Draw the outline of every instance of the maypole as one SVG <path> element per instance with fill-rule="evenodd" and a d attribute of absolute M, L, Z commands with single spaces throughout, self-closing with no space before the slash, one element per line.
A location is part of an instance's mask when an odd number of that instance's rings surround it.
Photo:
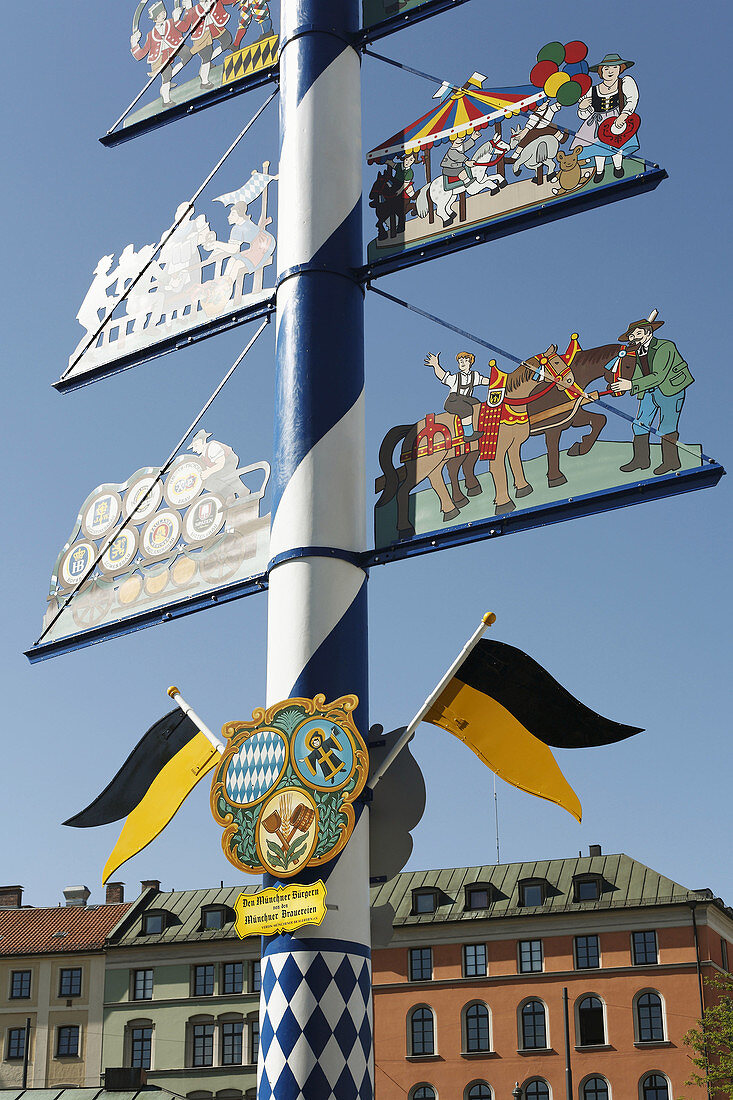
<path fill-rule="evenodd" d="M 359 26 L 359 0 L 282 0 L 281 135 L 273 517 L 269 590 L 267 705 L 289 698 L 325 695 L 327 702 L 353 692 L 360 700 L 354 719 L 365 739 L 368 728 L 368 699 L 366 575 L 357 557 L 365 548 L 365 514 L 363 293 L 353 274 L 362 261 L 360 58 L 351 41 Z M 351 840 L 335 862 L 299 881 L 327 880 L 328 914 L 322 926 L 263 940 L 259 1100 L 370 1100 L 373 1094 L 369 915 L 368 812 L 363 808 Z"/>

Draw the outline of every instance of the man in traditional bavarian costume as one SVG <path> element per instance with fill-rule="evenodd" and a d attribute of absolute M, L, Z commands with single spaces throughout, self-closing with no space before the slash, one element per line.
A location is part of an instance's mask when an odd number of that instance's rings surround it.
<path fill-rule="evenodd" d="M 191 51 L 187 44 L 183 44 L 183 29 L 175 17 L 169 19 L 164 2 L 157 0 L 148 8 L 148 13 L 154 24 L 147 36 L 145 43 L 141 45 L 141 33 L 136 24 L 130 39 L 132 56 L 138 61 L 147 57 L 151 68 L 150 76 L 161 74 L 161 97 L 164 104 L 170 104 L 171 100 L 172 75 L 180 70 L 192 57 Z M 176 8 L 174 13 L 180 14 L 181 8 Z M 172 60 L 174 52 L 177 56 Z"/>
<path fill-rule="evenodd" d="M 638 414 L 633 424 L 633 455 L 631 461 L 620 467 L 621 472 L 649 469 L 650 464 L 650 431 L 658 417 L 657 431 L 661 436 L 662 462 L 652 473 L 660 475 L 676 471 L 681 465 L 677 446 L 679 417 L 684 403 L 686 389 L 694 380 L 687 364 L 672 341 L 659 339 L 653 334 L 665 321 L 643 319 L 631 323 L 618 340 L 627 343 L 635 355 L 636 363 L 631 380 L 622 378 L 612 383 L 611 388 L 617 393 L 630 392 L 639 398 Z"/>
<path fill-rule="evenodd" d="M 188 448 L 201 457 L 203 467 L 202 476 L 206 489 L 222 496 L 226 504 L 238 496 L 249 495 L 249 490 L 242 482 L 238 472 L 239 458 L 232 448 L 225 444 L 210 438 L 212 434 L 202 429 L 197 432 Z"/>
<path fill-rule="evenodd" d="M 463 426 L 464 438 L 468 440 L 473 437 L 473 410 L 482 403 L 472 395 L 476 386 L 483 385 L 490 386 L 490 379 L 474 370 L 475 356 L 469 352 L 459 352 L 456 357 L 459 371 L 452 374 L 443 369 L 439 361 L 439 355 L 430 353 L 426 356 L 425 363 L 433 368 L 435 374 L 439 381 L 451 390 L 444 404 L 445 411 L 459 417 Z"/>
<path fill-rule="evenodd" d="M 464 134 L 457 134 L 451 141 L 451 145 L 441 161 L 441 169 L 443 173 L 443 184 L 447 192 L 466 189 L 473 182 L 474 178 L 472 171 L 473 163 L 469 158 L 468 154 L 475 146 L 478 139 Z M 453 212 L 444 226 L 450 225 L 457 215 Z"/>
<path fill-rule="evenodd" d="M 233 51 L 238 49 L 240 44 L 246 35 L 253 17 L 258 25 L 260 33 L 256 41 L 261 41 L 273 35 L 273 27 L 268 0 L 240 0 L 240 20 L 233 46 Z"/>
<path fill-rule="evenodd" d="M 605 55 L 604 60 L 589 68 L 600 76 L 600 83 L 594 86 L 578 103 L 578 116 L 584 121 L 576 135 L 577 143 L 583 146 L 583 158 L 593 156 L 595 160 L 594 182 L 599 182 L 603 179 L 608 158 L 612 160 L 614 178 L 624 177 L 623 159 L 640 149 L 636 133 L 638 126 L 629 121 L 631 115 L 635 114 L 639 98 L 639 90 L 633 78 L 622 74 L 634 65 L 634 61 L 626 60 L 614 53 Z M 621 139 L 628 128 L 631 134 L 622 144 L 605 142 L 598 137 L 599 128 L 606 119 L 614 119 L 610 130 Z"/>
<path fill-rule="evenodd" d="M 201 0 L 195 4 L 192 0 L 183 0 L 185 8 L 189 9 L 180 23 L 181 30 L 192 30 L 192 52 L 201 59 L 200 80 L 202 89 L 209 89 L 215 86 L 209 80 L 210 69 L 212 60 L 226 49 L 233 47 L 233 38 L 226 26 L 231 14 L 225 9 L 238 3 L 238 0 Z"/>

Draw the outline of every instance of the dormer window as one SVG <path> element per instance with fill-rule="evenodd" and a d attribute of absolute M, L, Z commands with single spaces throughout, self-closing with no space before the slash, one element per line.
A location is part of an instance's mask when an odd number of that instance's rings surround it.
<path fill-rule="evenodd" d="M 433 889 L 420 889 L 412 891 L 412 914 L 417 915 L 434 913 L 437 909 L 438 899 L 437 891 Z"/>
<path fill-rule="evenodd" d="M 142 920 L 141 933 L 144 935 L 152 935 L 161 934 L 165 931 L 166 923 L 166 913 L 161 909 L 156 911 L 149 911 L 143 914 Z"/>
<path fill-rule="evenodd" d="M 228 913 L 225 907 L 219 906 L 217 907 L 208 907 L 202 908 L 201 915 L 201 930 L 221 930 L 229 918 Z"/>
<path fill-rule="evenodd" d="M 547 884 L 545 880 L 541 879 L 531 879 L 519 883 L 519 903 L 521 907 L 529 907 L 540 906 L 544 904 L 547 894 Z"/>
<path fill-rule="evenodd" d="M 476 910 L 485 909 L 489 907 L 491 900 L 491 888 L 488 884 L 479 884 L 466 885 L 465 892 L 465 901 L 464 906 L 465 910 Z"/>
<path fill-rule="evenodd" d="M 600 898 L 602 885 L 601 877 L 598 875 L 587 874 L 573 877 L 573 900 L 577 902 L 597 900 Z"/>

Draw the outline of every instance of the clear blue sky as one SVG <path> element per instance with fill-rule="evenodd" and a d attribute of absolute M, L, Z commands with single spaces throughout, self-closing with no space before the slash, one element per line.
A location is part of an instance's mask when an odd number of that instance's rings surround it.
<path fill-rule="evenodd" d="M 99 901 L 101 870 L 118 827 L 77 832 L 59 824 L 101 790 L 149 724 L 168 709 L 165 687 L 175 682 L 212 727 L 249 716 L 265 697 L 266 596 L 255 597 L 30 668 L 22 654 L 39 633 L 51 569 L 83 499 L 99 483 L 122 481 L 140 466 L 159 464 L 252 332 L 244 328 L 63 397 L 51 389 L 80 335 L 75 315 L 100 255 L 156 239 L 266 94 L 259 90 L 111 151 L 96 142 L 141 85 L 143 70 L 128 54 L 132 3 L 79 1 L 62 13 L 39 5 L 10 5 L 5 17 L 6 77 L 16 105 L 3 113 L 4 268 L 6 427 L 5 582 L 1 672 L 5 732 L 0 801 L 2 882 L 24 884 L 29 904 L 56 904 L 65 885 L 84 881 Z M 730 481 L 715 489 L 375 569 L 370 580 L 371 715 L 388 726 L 405 723 L 487 608 L 498 614 L 495 636 L 527 650 L 590 706 L 620 721 L 645 727 L 645 735 L 606 749 L 557 753 L 585 807 L 582 827 L 560 809 L 499 783 L 502 858 L 506 861 L 565 857 L 599 842 L 606 852 L 624 851 L 690 887 L 708 886 L 732 904 L 730 661 Z M 730 80 L 729 5 L 622 1 L 605 7 L 575 0 L 499 6 L 475 1 L 381 42 L 379 50 L 455 82 L 480 69 L 494 86 L 523 83 L 538 47 L 551 40 L 584 39 L 597 57 L 613 51 L 636 60 L 644 155 L 667 168 L 670 178 L 656 191 L 389 277 L 381 285 L 524 357 L 579 331 L 585 347 L 613 340 L 628 323 L 656 306 L 696 377 L 683 413 L 682 435 L 725 464 L 730 458 L 729 208 L 733 165 L 725 129 Z M 428 809 L 414 839 L 413 869 L 495 861 L 492 777 L 458 741 L 425 725 L 413 743 L 428 784 Z M 453 336 L 370 296 L 367 300 L 367 479 L 378 474 L 377 447 L 387 427 L 419 418 L 443 399 L 423 362 L 426 351 L 459 351 Z M 160 839 L 122 870 L 131 894 L 145 877 L 179 889 L 237 881 L 223 854 L 203 783 Z M 273 335 L 269 330 L 205 422 L 248 463 L 271 457 Z M 431 85 L 366 58 L 364 64 L 364 148 L 369 148 L 430 107 Z M 216 180 L 220 195 L 277 153 L 277 115 L 272 107 Z"/>

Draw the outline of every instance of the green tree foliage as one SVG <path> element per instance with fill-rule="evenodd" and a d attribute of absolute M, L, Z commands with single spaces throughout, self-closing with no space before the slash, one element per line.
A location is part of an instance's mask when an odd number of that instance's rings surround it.
<path fill-rule="evenodd" d="M 691 1029 L 684 1037 L 684 1043 L 693 1051 L 689 1056 L 696 1069 L 685 1084 L 709 1088 L 711 1100 L 733 1100 L 733 976 L 727 975 L 706 980 L 706 984 L 716 997 L 716 1003 L 706 1007 L 699 1027 Z"/>

